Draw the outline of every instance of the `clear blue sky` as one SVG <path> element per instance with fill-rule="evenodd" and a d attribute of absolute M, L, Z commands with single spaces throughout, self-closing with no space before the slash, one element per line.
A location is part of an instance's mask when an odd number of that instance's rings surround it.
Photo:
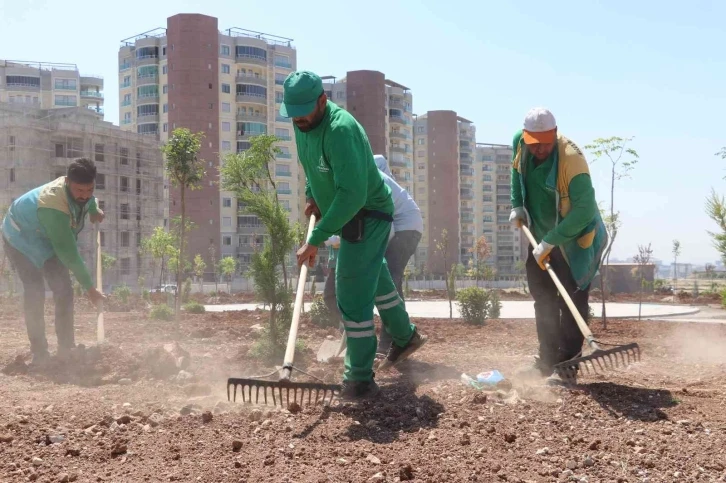
<path fill-rule="evenodd" d="M 130 0 L 106 4 L 72 0 L 0 0 L 0 58 L 75 63 L 84 72 L 105 76 L 106 119 L 118 124 L 117 56 L 119 40 L 156 27 L 165 27 L 167 17 L 177 13 L 201 13 L 218 17 L 220 29 L 236 26 L 293 38 L 298 51 L 298 67 L 342 77 L 347 70 L 374 69 L 413 89 L 415 113 L 436 109 L 452 109 L 476 123 L 478 142 L 509 143 L 529 107 L 545 105 L 554 112 L 561 132 L 582 146 L 598 137 L 631 136 L 642 159 L 628 180 L 622 180 L 615 193 L 616 209 L 622 212 L 623 227 L 614 248 L 614 256 L 625 258 L 637 253 L 637 244 L 652 242 L 655 257 L 670 261 L 672 239 L 682 241 L 682 260 L 700 263 L 718 259 L 706 231 L 713 226 L 704 213 L 704 200 L 712 187 L 726 194 L 725 164 L 713 154 L 726 144 L 726 94 L 724 88 L 726 31 L 722 23 L 726 15 L 726 1 L 673 2 L 594 1 L 475 1 L 397 0 L 357 2 L 310 2 L 276 1 L 272 10 L 263 2 L 220 0 L 161 2 Z M 609 180 L 607 166 L 598 162 L 592 166 L 597 198 L 606 206 L 609 202 Z"/>

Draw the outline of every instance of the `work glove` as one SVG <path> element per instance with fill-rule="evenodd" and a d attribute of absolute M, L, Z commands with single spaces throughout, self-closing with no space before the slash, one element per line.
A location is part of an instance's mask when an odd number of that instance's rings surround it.
<path fill-rule="evenodd" d="M 543 241 L 533 250 L 533 255 L 538 264 L 542 270 L 546 270 L 544 263 L 549 262 L 550 258 L 549 255 L 554 247 L 555 246 Z"/>
<path fill-rule="evenodd" d="M 525 223 L 526 219 L 526 215 L 523 207 L 516 207 L 511 210 L 509 219 L 510 223 L 514 224 L 518 229 Z"/>

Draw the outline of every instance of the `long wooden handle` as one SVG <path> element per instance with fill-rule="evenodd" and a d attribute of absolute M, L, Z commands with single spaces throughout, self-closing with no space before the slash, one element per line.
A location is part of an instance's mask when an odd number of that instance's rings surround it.
<path fill-rule="evenodd" d="M 102 292 L 102 271 L 103 269 L 102 264 L 101 235 L 100 224 L 97 222 L 96 245 L 96 253 L 97 257 L 96 270 L 96 285 L 98 290 Z M 103 305 L 103 301 L 101 300 L 98 305 L 97 310 L 97 339 L 98 343 L 103 343 L 105 338 L 104 322 Z"/>
<path fill-rule="evenodd" d="M 556 286 L 561 296 L 565 301 L 577 323 L 588 344 L 596 350 L 598 348 L 594 341 L 593 335 L 583 318 L 574 304 L 571 298 L 557 276 L 548 261 L 544 262 L 545 267 Z M 534 248 L 536 248 L 537 243 L 527 226 L 523 225 L 520 227 Z"/>
<path fill-rule="evenodd" d="M 300 275 L 298 281 L 297 290 L 294 304 L 292 320 L 285 353 L 281 380 L 289 380 L 291 375 L 300 316 L 303 303 L 308 269 L 308 263 L 303 263 L 300 269 Z M 309 239 L 313 231 L 316 219 L 314 214 L 311 214 L 306 239 Z"/>

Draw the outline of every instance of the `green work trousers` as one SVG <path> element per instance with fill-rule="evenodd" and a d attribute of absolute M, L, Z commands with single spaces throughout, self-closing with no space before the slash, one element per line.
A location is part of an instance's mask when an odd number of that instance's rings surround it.
<path fill-rule="evenodd" d="M 361 381 L 370 381 L 374 375 L 372 369 L 375 356 L 377 342 L 374 323 L 374 306 L 377 308 L 385 330 L 389 333 L 394 343 L 401 347 L 406 346 L 413 334 L 415 327 L 411 322 L 403 301 L 397 291 L 384 258 L 388 242 L 391 226 L 390 222 L 373 218 L 365 218 L 364 239 L 357 243 L 350 243 L 341 238 L 341 243 L 336 264 L 335 278 L 337 303 L 342 317 L 347 339 L 344 380 Z"/>

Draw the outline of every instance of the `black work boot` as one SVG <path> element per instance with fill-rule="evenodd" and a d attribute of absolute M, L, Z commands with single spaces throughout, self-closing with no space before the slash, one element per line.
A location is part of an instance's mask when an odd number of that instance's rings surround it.
<path fill-rule="evenodd" d="M 393 341 L 386 357 L 378 367 L 379 371 L 385 370 L 389 368 L 397 365 L 406 359 L 425 344 L 428 340 L 427 336 L 419 334 L 417 327 L 409 341 L 403 348 L 399 346 Z"/>
<path fill-rule="evenodd" d="M 369 381 L 348 381 L 350 380 L 343 381 L 340 394 L 340 399 L 351 401 L 356 400 L 369 399 L 375 397 L 379 392 L 381 390 L 373 378 Z"/>

